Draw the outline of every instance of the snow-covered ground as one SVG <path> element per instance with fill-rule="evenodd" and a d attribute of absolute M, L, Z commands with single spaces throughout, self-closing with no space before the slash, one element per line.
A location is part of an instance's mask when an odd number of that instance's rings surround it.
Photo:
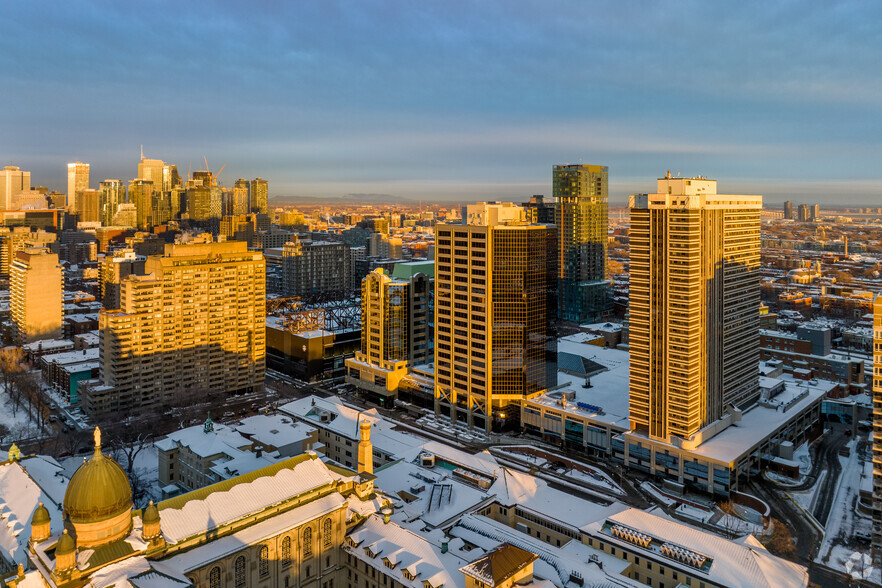
<path fill-rule="evenodd" d="M 490 440 L 485 434 L 477 429 L 469 430 L 467 426 L 461 423 L 457 423 L 452 427 L 449 419 L 436 419 L 434 415 L 427 415 L 417 420 L 416 424 L 429 429 L 435 430 L 444 434 L 453 436 L 464 441 L 474 440 L 480 442 L 486 442 Z"/>
<path fill-rule="evenodd" d="M 864 470 L 854 439 L 848 444 L 851 451 L 849 457 L 838 456 L 843 469 L 833 501 L 833 505 L 825 529 L 825 536 L 815 560 L 834 569 L 861 575 L 866 579 L 882 584 L 882 569 L 864 567 L 862 557 L 853 555 L 870 553 L 869 545 L 858 543 L 854 538 L 856 533 L 872 533 L 872 518 L 857 514 L 856 509 L 861 480 Z"/>
<path fill-rule="evenodd" d="M 701 522 L 706 523 L 710 520 L 713 515 L 713 511 L 698 508 L 688 504 L 683 503 L 676 508 L 676 512 L 687 517 Z"/>
<path fill-rule="evenodd" d="M 22 399 L 19 407 L 13 412 L 13 403 L 3 384 L 0 384 L 0 424 L 4 425 L 10 432 L 3 440 L 3 445 L 6 446 L 17 440 L 31 438 L 38 435 L 39 430 L 29 411 L 30 407 L 27 399 Z"/>
<path fill-rule="evenodd" d="M 134 472 L 144 483 L 147 489 L 145 501 L 151 499 L 157 502 L 161 499 L 161 489 L 158 478 L 158 453 L 156 447 L 151 444 L 140 451 L 136 457 Z M 65 475 L 71 477 L 83 462 L 84 455 L 76 455 L 59 460 L 65 471 Z M 127 462 L 125 456 L 121 454 L 114 456 L 123 468 L 127 468 Z"/>
<path fill-rule="evenodd" d="M 819 476 L 817 481 L 809 490 L 797 492 L 792 492 L 788 493 L 792 500 L 799 504 L 805 511 L 812 511 L 814 508 L 818 491 L 822 486 L 828 473 L 825 469 Z"/>

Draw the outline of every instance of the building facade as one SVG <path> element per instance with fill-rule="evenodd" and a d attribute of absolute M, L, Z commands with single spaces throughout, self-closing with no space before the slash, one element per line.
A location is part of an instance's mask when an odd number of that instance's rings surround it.
<path fill-rule="evenodd" d="M 262 389 L 265 373 L 265 272 L 262 253 L 248 251 L 246 242 L 167 244 L 164 255 L 147 257 L 144 276 L 131 275 L 121 283 L 121 308 L 101 311 L 99 316 L 101 361 L 101 378 L 86 384 L 83 396 L 83 410 L 95 419 L 136 410 L 153 410 L 193 402 L 195 398 L 246 392 Z"/>
<path fill-rule="evenodd" d="M 376 269 L 363 279 L 361 300 L 362 312 L 361 351 L 356 353 L 354 358 L 346 360 L 347 381 L 365 390 L 383 405 L 392 407 L 399 383 L 411 366 L 430 362 L 432 358 L 429 343 L 429 311 L 431 279 L 420 272 L 407 279 L 392 278 L 382 269 Z"/>
<path fill-rule="evenodd" d="M 89 189 L 89 180 L 90 166 L 88 163 L 77 162 L 68 164 L 67 204 L 69 212 L 76 212 L 76 196 L 78 191 Z"/>
<path fill-rule="evenodd" d="M 524 209 L 511 203 L 497 204 L 478 203 L 467 207 L 463 224 L 441 224 L 436 226 L 435 309 L 435 411 L 449 410 L 451 420 L 464 419 L 470 427 L 481 426 L 489 432 L 493 425 L 517 424 L 519 410 L 513 402 L 537 395 L 556 384 L 557 368 L 554 324 L 557 304 L 557 235 L 554 226 L 527 223 Z"/>
<path fill-rule="evenodd" d="M 50 252 L 45 248 L 27 248 L 17 252 L 10 270 L 10 314 L 15 330 L 15 339 L 19 345 L 47 339 L 56 339 L 62 337 L 62 306 L 63 270 L 59 264 L 58 255 Z"/>
<path fill-rule="evenodd" d="M 282 260 L 280 292 L 283 296 L 301 296 L 309 294 L 323 294 L 348 292 L 351 287 L 351 276 L 349 254 L 349 247 L 343 243 L 324 241 L 301 240 L 293 235 L 290 241 L 284 245 Z"/>
<path fill-rule="evenodd" d="M 111 226 L 113 223 L 113 218 L 121 204 L 126 202 L 126 186 L 116 179 L 107 179 L 99 183 L 99 219 L 104 226 Z"/>
<path fill-rule="evenodd" d="M 579 164 L 575 165 L 556 165 L 553 169 L 553 195 L 557 199 L 555 216 L 559 239 L 559 268 L 560 274 L 559 297 L 559 316 L 564 320 L 580 323 L 594 323 L 602 321 L 611 309 L 606 276 L 606 267 L 608 232 L 608 170 L 606 166 Z"/>
<path fill-rule="evenodd" d="M 760 225 L 761 196 L 718 195 L 715 181 L 702 178 L 673 178 L 670 174 L 658 180 L 658 193 L 631 196 L 630 327 L 630 426 L 656 439 L 688 438 L 722 416 L 728 405 L 746 406 L 758 398 L 758 336 Z"/>
<path fill-rule="evenodd" d="M 10 210 L 14 209 L 17 195 L 23 192 L 31 191 L 31 184 L 30 172 L 21 170 L 18 166 L 5 166 L 0 172 L 0 209 L 5 210 Z"/>
<path fill-rule="evenodd" d="M 873 535 L 872 540 L 874 561 L 882 561 L 882 296 L 877 296 L 874 303 L 873 324 L 874 341 L 873 360 L 873 487 Z"/>
<path fill-rule="evenodd" d="M 256 178 L 250 182 L 250 203 L 251 211 L 262 214 L 268 214 L 268 182 L 261 178 Z"/>

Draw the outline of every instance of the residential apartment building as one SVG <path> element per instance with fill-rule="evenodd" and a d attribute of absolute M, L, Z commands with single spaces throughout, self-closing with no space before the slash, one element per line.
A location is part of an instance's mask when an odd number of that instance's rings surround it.
<path fill-rule="evenodd" d="M 511 203 L 479 203 L 466 207 L 463 224 L 440 224 L 436 226 L 435 309 L 435 411 L 449 410 L 451 420 L 464 419 L 470 427 L 479 426 L 489 432 L 494 425 L 516 424 L 520 411 L 514 402 L 537 395 L 557 383 L 556 340 L 554 326 L 557 304 L 557 232 L 552 225 L 528 224 L 524 209 Z"/>
<path fill-rule="evenodd" d="M 30 247 L 40 248 L 45 247 L 57 253 L 57 234 L 40 230 L 33 231 L 30 227 L 20 226 L 18 227 L 0 227 L 0 277 L 8 277 L 10 273 L 10 268 L 17 252 Z"/>
<path fill-rule="evenodd" d="M 559 316 L 564 320 L 580 323 L 598 323 L 611 311 L 606 270 L 608 231 L 608 168 L 604 166 L 583 164 L 571 165 L 555 165 L 553 169 L 553 194 L 556 199 L 555 218 L 559 239 L 559 269 L 560 273 L 559 296 Z"/>
<path fill-rule="evenodd" d="M 362 283 L 361 307 L 362 311 L 361 351 L 356 353 L 354 358 L 346 359 L 347 381 L 364 390 L 384 407 L 391 407 L 394 403 L 399 382 L 408 372 L 409 366 L 431 362 L 429 327 L 429 311 L 431 280 L 426 274 L 418 273 L 407 279 L 392 278 L 382 269 L 377 269 L 366 276 Z"/>
<path fill-rule="evenodd" d="M 209 396 L 248 392 L 262 388 L 265 374 L 265 270 L 262 253 L 249 251 L 243 242 L 210 243 L 166 244 L 164 255 L 147 257 L 144 276 L 131 275 L 121 282 L 121 308 L 101 311 L 99 318 L 101 337 L 101 374 L 99 380 L 88 382 L 82 395 L 84 412 L 96 419 L 137 410 L 159 410 Z"/>
<path fill-rule="evenodd" d="M 263 214 L 268 214 L 268 182 L 261 178 L 256 178 L 250 182 L 250 204 L 252 212 Z"/>
<path fill-rule="evenodd" d="M 759 395 L 757 366 L 759 361 L 758 331 L 760 230 L 759 215 L 762 205 L 762 196 L 717 195 L 716 181 L 703 178 L 674 178 L 669 174 L 657 181 L 657 193 L 631 195 L 630 332 L 630 427 L 653 439 L 668 441 L 674 436 L 687 440 L 703 428 L 721 418 L 729 405 L 741 407 L 754 403 Z"/>
<path fill-rule="evenodd" d="M 351 289 L 351 276 L 349 254 L 349 246 L 338 242 L 302 240 L 293 235 L 290 241 L 284 245 L 282 258 L 280 292 L 284 296 L 301 296 L 311 294 L 322 294 L 346 292 Z"/>
<path fill-rule="evenodd" d="M 130 275 L 141 275 L 145 274 L 146 257 L 135 253 L 133 249 L 127 249 L 116 251 L 104 257 L 99 267 L 99 275 L 101 299 L 104 308 L 109 310 L 121 308 L 121 285 L 124 278 Z"/>
<path fill-rule="evenodd" d="M 10 314 L 15 332 L 15 338 L 18 345 L 49 339 L 59 339 L 62 335 L 62 307 L 63 271 L 59 263 L 58 255 L 50 252 L 47 248 L 27 248 L 17 252 L 10 269 Z"/>

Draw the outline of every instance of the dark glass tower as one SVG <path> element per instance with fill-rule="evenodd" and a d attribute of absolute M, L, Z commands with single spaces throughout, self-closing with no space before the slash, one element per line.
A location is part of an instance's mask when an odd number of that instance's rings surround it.
<path fill-rule="evenodd" d="M 553 169 L 553 194 L 557 200 L 555 219 L 559 234 L 560 278 L 558 315 L 561 319 L 578 323 L 592 323 L 604 320 L 611 310 L 608 282 L 606 276 L 607 243 L 608 235 L 608 168 L 605 166 L 579 164 L 575 165 L 556 165 Z"/>

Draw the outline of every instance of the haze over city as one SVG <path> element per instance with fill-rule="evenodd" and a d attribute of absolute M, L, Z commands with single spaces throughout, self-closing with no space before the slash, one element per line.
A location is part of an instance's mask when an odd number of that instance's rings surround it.
<path fill-rule="evenodd" d="M 5 88 L 0 96 L 0 123 L 5 130 L 0 162 L 32 170 L 34 182 L 63 190 L 68 161 L 92 161 L 93 178 L 132 178 L 142 144 L 147 155 L 199 170 L 204 154 L 213 168 L 228 164 L 221 182 L 258 175 L 273 179 L 272 198 L 331 197 L 365 193 L 437 201 L 523 198 L 532 193 L 550 194 L 551 165 L 559 162 L 608 164 L 611 204 L 624 204 L 629 193 L 648 191 L 665 170 L 717 178 L 732 192 L 764 194 L 766 204 L 787 200 L 860 204 L 877 204 L 882 186 L 878 176 L 882 122 L 879 100 L 880 4 L 867 2 L 801 4 L 750 2 L 734 6 L 711 3 L 526 2 L 190 3 L 20 3 L 5 5 L 0 55 Z"/>

